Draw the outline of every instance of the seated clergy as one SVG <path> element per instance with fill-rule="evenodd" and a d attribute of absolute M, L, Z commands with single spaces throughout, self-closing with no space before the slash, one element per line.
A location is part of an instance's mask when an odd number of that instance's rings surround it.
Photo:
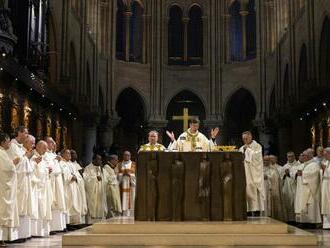
<path fill-rule="evenodd" d="M 190 121 L 190 128 L 179 136 L 178 140 L 175 139 L 175 136 L 173 132 L 169 132 L 169 131 L 166 132 L 170 139 L 171 139 L 171 143 L 169 146 L 169 150 L 173 151 L 174 150 L 178 150 L 184 152 L 207 151 L 211 151 L 216 144 L 215 142 L 216 136 L 217 136 L 219 132 L 219 128 L 212 129 L 211 132 L 211 139 L 209 140 L 201 133 L 198 130 L 200 126 L 200 122 L 198 119 L 194 119 Z"/>
<path fill-rule="evenodd" d="M 150 142 L 146 144 L 141 146 L 139 150 L 139 152 L 143 152 L 158 151 L 164 151 L 166 149 L 163 145 L 158 143 L 159 133 L 157 131 L 153 130 L 149 132 L 148 137 L 148 142 Z"/>

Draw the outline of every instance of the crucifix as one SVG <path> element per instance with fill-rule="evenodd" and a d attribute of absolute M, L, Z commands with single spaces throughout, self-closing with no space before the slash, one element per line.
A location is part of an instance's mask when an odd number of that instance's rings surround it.
<path fill-rule="evenodd" d="M 189 120 L 194 119 L 199 117 L 197 116 L 190 116 L 189 114 L 189 110 L 188 108 L 184 108 L 183 111 L 183 115 L 181 116 L 173 116 L 172 119 L 174 121 L 183 121 L 183 131 L 185 131 L 189 128 L 188 127 Z"/>

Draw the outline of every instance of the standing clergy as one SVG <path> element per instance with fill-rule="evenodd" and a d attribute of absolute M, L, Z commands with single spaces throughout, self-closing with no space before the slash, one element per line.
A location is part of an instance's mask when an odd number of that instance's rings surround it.
<path fill-rule="evenodd" d="M 135 176 L 136 166 L 135 162 L 131 161 L 131 154 L 128 150 L 123 153 L 123 161 L 118 165 L 119 171 L 118 178 L 119 178 L 121 193 L 122 204 L 121 204 L 124 217 L 125 216 L 129 216 L 133 215 L 134 209 L 135 200 L 136 178 Z"/>
<path fill-rule="evenodd" d="M 326 229 L 330 229 L 330 147 L 329 147 L 324 150 L 324 159 L 321 163 L 322 173 L 321 180 L 322 178 L 321 195 L 322 196 L 321 203 L 321 212 L 323 216 L 323 228 Z"/>
<path fill-rule="evenodd" d="M 89 217 L 88 223 L 93 223 L 100 220 L 104 219 L 107 215 L 107 209 L 106 188 L 106 184 L 107 184 L 105 175 L 104 171 L 102 167 L 102 156 L 99 154 L 94 154 L 92 163 L 86 167 L 84 171 L 83 176 L 85 180 L 86 192 Z"/>
<path fill-rule="evenodd" d="M 252 132 L 247 131 L 242 134 L 242 138 L 244 145 L 238 150 L 245 155 L 244 162 L 246 177 L 246 182 L 247 204 L 247 211 L 252 215 L 260 215 L 260 212 L 264 211 L 264 201 L 265 199 L 264 184 L 263 165 L 262 148 L 260 144 L 253 140 Z"/>
<path fill-rule="evenodd" d="M 283 167 L 282 171 L 284 171 L 284 176 L 282 177 L 283 183 L 282 193 L 283 197 L 283 205 L 285 213 L 287 218 L 286 221 L 291 222 L 295 222 L 295 217 L 294 204 L 296 192 L 296 180 L 295 176 L 298 169 L 299 163 L 300 162 L 296 161 L 294 152 L 288 152 L 287 155 L 287 162 Z"/>
<path fill-rule="evenodd" d="M 139 152 L 143 152 L 158 151 L 165 151 L 166 148 L 161 144 L 158 143 L 159 134 L 157 131 L 153 130 L 149 132 L 148 137 L 148 143 L 140 147 Z"/>
<path fill-rule="evenodd" d="M 18 239 L 18 232 L 19 220 L 17 198 L 17 177 L 16 170 L 15 166 L 20 162 L 20 158 L 18 157 L 13 160 L 9 158 L 6 152 L 9 148 L 10 144 L 10 140 L 8 135 L 1 133 L 0 136 L 0 194 L 0 239 L 4 245 L 3 241 L 12 241 Z"/>
<path fill-rule="evenodd" d="M 266 216 L 268 216 L 278 220 L 284 220 L 284 216 L 282 204 L 282 198 L 281 191 L 282 187 L 280 175 L 277 168 L 276 169 L 276 165 L 271 162 L 269 157 L 265 157 L 264 160 L 264 173 L 265 197 L 266 201 L 265 208 L 265 212 Z"/>
<path fill-rule="evenodd" d="M 83 169 L 77 161 L 78 157 L 78 156 L 75 150 L 72 150 L 70 151 L 71 155 L 71 167 L 73 172 L 74 170 L 74 173 L 77 179 L 77 183 L 79 187 L 80 190 L 79 191 L 81 195 L 81 205 L 81 224 L 85 224 L 86 222 L 86 217 L 88 212 L 87 201 L 86 196 L 85 183 L 84 179 L 82 175 Z"/>
<path fill-rule="evenodd" d="M 273 155 L 270 155 L 269 158 L 270 160 L 270 164 L 274 166 L 278 171 L 281 177 L 282 179 L 284 175 L 283 167 L 282 166 L 278 164 L 278 160 L 277 156 Z"/>
<path fill-rule="evenodd" d="M 322 146 L 318 146 L 316 150 L 316 156 L 314 158 L 315 161 L 320 164 L 322 162 L 324 158 L 324 148 Z"/>
<path fill-rule="evenodd" d="M 110 155 L 105 164 L 104 169 L 107 173 L 107 183 L 108 181 L 107 189 L 108 215 L 117 216 L 122 213 L 121 201 L 120 194 L 119 184 L 117 176 L 118 168 L 117 170 L 118 160 L 118 156 L 116 155 Z"/>
<path fill-rule="evenodd" d="M 64 173 L 64 181 L 66 196 L 66 206 L 68 217 L 67 224 L 73 225 L 82 224 L 82 212 L 83 208 L 82 206 L 83 202 L 82 199 L 82 195 L 80 192 L 80 187 L 77 181 L 82 179 L 79 173 L 74 166 L 71 161 L 71 153 L 69 149 L 64 149 L 61 153 L 62 159 L 60 162 L 61 167 Z"/>
<path fill-rule="evenodd" d="M 38 204 L 38 217 L 34 224 L 32 228 L 32 235 L 41 237 L 50 235 L 50 223 L 52 219 L 52 210 L 53 196 L 50 175 L 52 173 L 52 169 L 49 164 L 45 158 L 45 154 L 48 149 L 48 144 L 44 141 L 39 141 L 36 146 L 35 155 L 31 158 L 31 162 L 35 169 L 34 169 L 36 188 L 36 201 Z"/>
<path fill-rule="evenodd" d="M 179 136 L 178 140 L 175 139 L 175 136 L 173 132 L 169 132 L 169 131 L 166 132 L 170 139 L 171 139 L 171 143 L 169 146 L 169 150 L 176 150 L 184 152 L 199 151 L 212 151 L 215 145 L 215 140 L 219 132 L 219 128 L 212 129 L 211 132 L 211 139 L 209 140 L 201 133 L 198 131 L 200 126 L 200 122 L 198 119 L 194 119 L 190 121 L 190 128 Z"/>
<path fill-rule="evenodd" d="M 313 159 L 313 149 L 309 149 L 303 152 L 304 158 L 304 163 L 298 166 L 298 169 L 296 174 L 297 180 L 297 187 L 296 192 L 295 205 L 296 221 L 300 223 L 307 224 L 314 224 L 321 223 L 320 206 L 320 167 L 318 163 Z"/>
<path fill-rule="evenodd" d="M 66 227 L 66 210 L 65 193 L 64 186 L 62 169 L 59 162 L 62 159 L 56 153 L 56 144 L 52 137 L 46 137 L 45 140 L 47 142 L 48 148 L 47 152 L 45 153 L 44 158 L 47 163 L 49 168 L 52 168 L 52 171 L 50 175 L 53 196 L 52 211 L 52 219 L 50 224 L 52 232 L 57 231 L 63 231 Z"/>
<path fill-rule="evenodd" d="M 32 184 L 33 168 L 29 160 L 33 154 L 33 150 L 35 141 L 33 136 L 29 136 L 27 128 L 23 126 L 19 126 L 15 131 L 15 138 L 11 140 L 10 148 L 6 151 L 10 159 L 13 160 L 16 158 L 20 158 L 20 162 L 16 165 L 17 177 L 17 199 L 19 203 L 18 208 L 20 221 L 20 225 L 18 231 L 19 239 L 24 239 L 28 238 L 32 236 L 31 229 L 31 218 L 33 214 L 33 210 L 36 210 L 35 202 L 33 201 L 32 194 Z M 24 142 L 27 146 L 27 148 L 24 148 Z"/>

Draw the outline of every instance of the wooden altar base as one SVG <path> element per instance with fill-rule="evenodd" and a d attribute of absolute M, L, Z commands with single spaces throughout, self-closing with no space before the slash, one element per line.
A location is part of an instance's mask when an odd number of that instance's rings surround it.
<path fill-rule="evenodd" d="M 246 221 L 236 222 L 134 222 L 126 219 L 94 224 L 94 225 L 81 231 L 77 231 L 63 236 L 62 244 L 66 247 L 75 246 L 91 246 L 126 247 L 163 246 L 167 247 L 178 246 L 192 247 L 229 246 L 317 246 L 317 237 L 310 233 L 269 218 L 250 218 Z"/>

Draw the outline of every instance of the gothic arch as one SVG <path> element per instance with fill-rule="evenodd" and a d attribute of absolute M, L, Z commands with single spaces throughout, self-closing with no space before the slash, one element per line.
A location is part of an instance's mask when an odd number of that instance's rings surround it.
<path fill-rule="evenodd" d="M 253 121 L 254 121 L 257 114 L 257 106 L 254 95 L 248 90 L 244 88 L 240 88 L 231 95 L 228 101 L 225 106 L 225 135 L 224 139 L 228 144 L 232 144 L 237 146 L 241 144 L 241 133 L 245 131 L 249 130 L 253 131 L 254 127 Z"/>
<path fill-rule="evenodd" d="M 122 1 L 121 0 L 117 0 L 116 22 L 116 58 L 119 59 L 124 59 L 124 42 L 125 38 L 124 25 L 124 11 L 125 7 Z"/>
<path fill-rule="evenodd" d="M 168 56 L 169 64 L 179 64 L 183 63 L 184 49 L 184 34 L 183 36 L 184 28 L 182 19 L 183 17 L 183 11 L 180 7 L 179 5 L 175 4 L 173 5 L 172 5 L 169 11 L 168 33 Z"/>
<path fill-rule="evenodd" d="M 188 63 L 191 64 L 202 64 L 203 59 L 203 37 L 204 39 L 203 30 L 203 13 L 202 9 L 199 5 L 195 4 L 193 4 L 189 9 L 188 15 L 189 19 L 188 26 L 188 52 L 187 50 L 188 58 Z"/>
<path fill-rule="evenodd" d="M 143 40 L 143 34 L 144 30 L 143 25 L 143 19 L 144 11 L 145 11 L 141 2 L 139 1 L 133 1 L 131 5 L 131 11 L 132 15 L 130 19 L 130 61 L 138 62 L 142 62 Z"/>

